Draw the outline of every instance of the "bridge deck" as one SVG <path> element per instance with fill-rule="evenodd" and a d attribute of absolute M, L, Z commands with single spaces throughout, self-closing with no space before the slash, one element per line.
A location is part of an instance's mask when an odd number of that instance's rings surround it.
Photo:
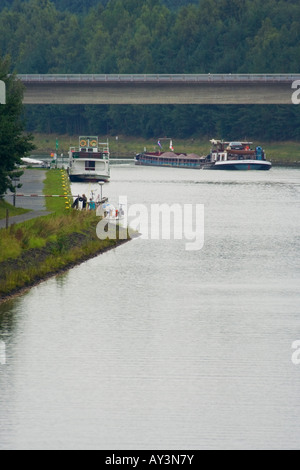
<path fill-rule="evenodd" d="M 208 83 L 291 83 L 300 79 L 300 74 L 131 74 L 113 74 L 109 75 L 105 74 L 63 74 L 42 75 L 34 74 L 17 75 L 22 82 L 27 83 L 89 83 L 93 82 L 106 83 L 158 83 Z"/>
<path fill-rule="evenodd" d="M 292 84 L 300 79 L 300 74 L 181 74 L 121 75 L 117 74 L 107 75 L 89 74 L 67 75 L 56 74 L 52 75 L 18 75 L 19 79 L 25 84 L 24 104 L 31 104 L 292 104 Z"/>

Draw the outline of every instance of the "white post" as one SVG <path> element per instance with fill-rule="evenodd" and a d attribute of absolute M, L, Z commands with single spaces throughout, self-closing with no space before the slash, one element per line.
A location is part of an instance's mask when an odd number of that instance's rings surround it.
<path fill-rule="evenodd" d="M 104 182 L 103 181 L 99 182 L 99 183 L 101 191 L 101 202 L 103 198 L 103 188 Z"/>
<path fill-rule="evenodd" d="M 0 81 L 0 104 L 6 104 L 6 86 L 4 82 L 2 81 Z"/>

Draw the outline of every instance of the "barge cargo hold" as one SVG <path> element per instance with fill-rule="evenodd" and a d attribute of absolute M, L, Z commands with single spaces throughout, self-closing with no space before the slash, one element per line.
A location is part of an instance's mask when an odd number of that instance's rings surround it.
<path fill-rule="evenodd" d="M 158 152 L 156 153 L 143 153 L 136 155 L 136 159 L 135 161 L 136 165 L 153 166 L 165 167 L 182 168 L 197 169 L 201 169 L 205 163 L 205 157 L 201 157 L 195 154 L 177 154 L 173 152 L 166 152 L 164 153 Z"/>

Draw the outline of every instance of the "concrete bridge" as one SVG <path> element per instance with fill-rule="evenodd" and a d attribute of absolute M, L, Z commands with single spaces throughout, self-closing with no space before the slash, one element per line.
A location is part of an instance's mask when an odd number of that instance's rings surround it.
<path fill-rule="evenodd" d="M 258 74 L 254 75 L 242 74 L 172 75 L 151 75 L 18 75 L 25 86 L 24 104 L 91 104 L 95 105 L 118 104 L 246 104 L 292 104 L 292 97 L 300 83 L 300 74 Z"/>

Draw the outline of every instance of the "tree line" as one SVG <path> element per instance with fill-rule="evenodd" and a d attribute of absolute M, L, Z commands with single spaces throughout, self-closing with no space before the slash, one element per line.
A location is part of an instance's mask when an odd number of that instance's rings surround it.
<path fill-rule="evenodd" d="M 14 74 L 10 74 L 10 63 L 8 59 L 0 60 L 0 80 L 4 82 L 6 86 L 6 105 L 0 105 L 0 201 L 8 189 L 14 193 L 18 184 L 15 180 L 22 174 L 22 171 L 17 171 L 16 165 L 21 164 L 21 158 L 28 156 L 34 148 L 32 135 L 24 133 L 24 122 L 22 118 L 23 104 L 23 86 Z"/>
<path fill-rule="evenodd" d="M 10 2 L 3 1 L 0 13 L 0 54 L 11 58 L 12 70 L 18 73 L 100 73 L 300 73 L 300 0 L 201 0 L 197 1 L 173 0 L 71 0 L 17 0 Z M 78 134 L 82 133 L 139 135 L 147 137 L 169 134 L 175 137 L 212 136 L 223 138 L 239 138 L 243 137 L 282 140 L 300 138 L 300 112 L 297 106 L 190 106 L 27 106 L 25 112 L 28 131 Z"/>

